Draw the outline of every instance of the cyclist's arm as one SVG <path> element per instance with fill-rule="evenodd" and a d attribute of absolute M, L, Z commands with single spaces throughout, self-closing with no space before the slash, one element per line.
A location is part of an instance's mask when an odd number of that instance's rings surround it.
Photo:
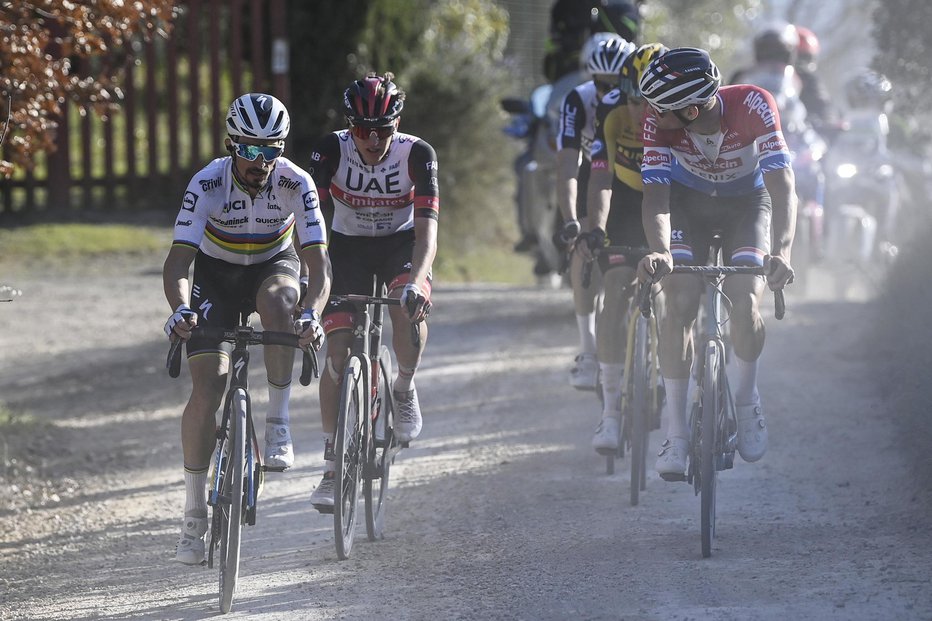
<path fill-rule="evenodd" d="M 332 279 L 332 272 L 330 260 L 325 244 L 317 244 L 302 248 L 299 255 L 302 263 L 302 271 L 307 268 L 308 282 L 307 291 L 300 305 L 304 309 L 315 309 L 318 313 L 322 312 L 329 296 Z"/>
<path fill-rule="evenodd" d="M 574 89 L 569 92 L 564 99 L 560 111 L 559 126 L 557 138 L 556 171 L 556 187 L 558 208 L 564 221 L 577 220 L 576 203 L 579 190 L 577 181 L 581 159 L 582 146 L 581 141 L 581 130 L 585 123 L 585 108 L 578 92 Z"/>
<path fill-rule="evenodd" d="M 418 286 L 421 291 L 430 292 L 427 282 L 437 250 L 437 236 L 440 201 L 439 196 L 438 165 L 435 150 L 426 142 L 422 140 L 413 145 L 409 161 L 409 168 L 414 184 L 414 222 L 415 238 L 409 282 Z"/>
<path fill-rule="evenodd" d="M 771 252 L 772 261 L 776 260 L 768 280 L 772 288 L 781 288 L 787 283 L 791 276 L 787 269 L 790 264 L 791 250 L 795 232 L 797 205 L 794 174 L 791 166 L 763 173 L 764 182 L 770 196 L 772 205 L 771 242 L 772 247 Z"/>
<path fill-rule="evenodd" d="M 189 277 L 191 265 L 197 253 L 197 249 L 190 245 L 175 243 L 171 248 L 163 265 L 163 289 L 170 308 L 173 312 L 181 305 L 190 306 L 190 284 Z"/>
<path fill-rule="evenodd" d="M 590 229 L 599 228 L 605 231 L 610 208 L 612 183 L 614 175 L 614 149 L 615 123 L 611 120 L 610 113 L 617 105 L 620 94 L 616 89 L 607 94 L 598 105 L 596 114 L 595 131 L 591 154 L 591 166 L 588 187 L 583 189 L 587 194 L 587 209 Z"/>
<path fill-rule="evenodd" d="M 643 190 L 642 213 L 642 222 L 651 254 L 647 255 L 638 265 L 638 278 L 643 281 L 651 278 L 655 280 L 669 272 L 672 268 L 672 256 L 670 248 L 671 235 L 670 214 L 670 185 L 659 183 L 645 183 Z"/>

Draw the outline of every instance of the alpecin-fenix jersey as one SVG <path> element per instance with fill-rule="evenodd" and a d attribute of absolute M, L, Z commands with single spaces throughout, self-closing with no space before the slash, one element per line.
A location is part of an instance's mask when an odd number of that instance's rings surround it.
<path fill-rule="evenodd" d="M 311 154 L 310 171 L 324 201 L 331 198 L 333 205 L 332 231 L 349 236 L 382 237 L 414 228 L 414 218 L 424 217 L 437 219 L 439 210 L 438 162 L 434 149 L 426 142 L 411 134 L 395 133 L 385 158 L 374 166 L 366 164 L 357 150 L 349 130 L 340 130 L 324 136 Z"/>
<path fill-rule="evenodd" d="M 310 175 L 285 157 L 279 157 L 266 185 L 253 199 L 232 173 L 232 157 L 223 157 L 214 160 L 194 175 L 186 190 L 175 225 L 173 243 L 197 248 L 207 255 L 236 265 L 254 265 L 270 259 L 293 243 L 293 233 L 297 233 L 299 248 L 326 244 L 327 239 L 317 191 Z"/>
<path fill-rule="evenodd" d="M 714 163 L 705 155 L 704 150 L 696 141 L 709 138 L 689 132 L 685 129 L 661 130 L 657 128 L 655 113 L 650 109 L 645 117 L 643 130 L 644 150 L 641 171 L 644 184 L 668 184 L 673 181 L 711 196 L 736 196 L 750 193 L 763 186 L 763 173 L 792 166 L 790 153 L 783 135 L 775 101 L 768 91 L 752 85 L 734 85 L 722 87 L 717 95 L 722 112 L 721 118 L 722 142 Z"/>

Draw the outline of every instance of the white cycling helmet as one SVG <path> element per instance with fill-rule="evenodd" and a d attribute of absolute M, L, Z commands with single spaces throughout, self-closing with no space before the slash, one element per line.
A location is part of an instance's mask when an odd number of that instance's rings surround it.
<path fill-rule="evenodd" d="M 290 118 L 287 110 L 282 102 L 273 96 L 261 93 L 248 93 L 239 97 L 230 105 L 226 118 L 226 125 L 227 133 L 232 137 L 246 137 L 265 140 L 282 140 L 286 138 L 290 129 Z"/>
<path fill-rule="evenodd" d="M 590 58 L 598 48 L 600 44 L 607 41 L 614 40 L 624 43 L 625 41 L 621 36 L 614 33 L 603 32 L 599 32 L 590 36 L 585 42 L 580 53 L 579 61 L 581 69 L 586 69 Z"/>
<path fill-rule="evenodd" d="M 592 51 L 587 60 L 586 68 L 592 76 L 599 75 L 618 76 L 625 59 L 636 49 L 635 45 L 616 35 L 615 37 L 599 42 Z"/>

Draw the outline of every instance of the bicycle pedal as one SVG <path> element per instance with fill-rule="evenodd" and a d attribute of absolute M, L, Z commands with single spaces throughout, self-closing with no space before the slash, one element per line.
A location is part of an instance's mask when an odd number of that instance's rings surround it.
<path fill-rule="evenodd" d="M 263 472 L 275 472 L 280 473 L 285 471 L 289 468 L 281 466 L 270 466 L 263 464 L 262 469 Z"/>
<path fill-rule="evenodd" d="M 659 475 L 664 481 L 669 482 L 685 482 L 687 479 L 685 473 L 664 473 Z"/>
<path fill-rule="evenodd" d="M 329 505 L 312 505 L 319 513 L 324 514 L 334 514 L 334 507 Z"/>
<path fill-rule="evenodd" d="M 366 464 L 364 467 L 364 477 L 371 480 L 378 479 L 382 478 L 382 468 L 381 464 Z"/>
<path fill-rule="evenodd" d="M 401 442 L 400 445 L 403 448 L 409 448 L 409 442 L 407 441 L 403 441 L 405 442 Z"/>
<path fill-rule="evenodd" d="M 606 456 L 613 456 L 617 458 L 621 458 L 620 457 L 618 449 L 606 448 L 596 448 L 595 450 L 599 455 Z"/>

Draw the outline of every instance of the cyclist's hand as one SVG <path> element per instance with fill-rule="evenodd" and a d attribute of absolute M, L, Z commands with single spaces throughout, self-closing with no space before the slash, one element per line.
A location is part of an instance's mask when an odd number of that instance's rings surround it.
<path fill-rule="evenodd" d="M 585 261 L 592 261 L 595 257 L 595 251 L 606 246 L 608 242 L 605 231 L 598 227 L 588 232 L 583 233 L 578 236 L 575 247 L 580 253 L 581 258 Z"/>
<path fill-rule="evenodd" d="M 295 323 L 295 330 L 299 337 L 299 345 L 303 348 L 311 347 L 316 351 L 322 347 L 324 340 L 324 332 L 320 320 L 319 315 L 315 309 L 307 309 L 302 312 L 300 317 Z"/>
<path fill-rule="evenodd" d="M 654 252 L 648 254 L 642 258 L 637 267 L 637 277 L 640 282 L 657 282 L 666 275 L 672 272 L 673 266 L 673 261 L 672 256 L 668 253 Z"/>
<path fill-rule="evenodd" d="M 422 292 L 415 283 L 408 283 L 404 288 L 401 297 L 401 305 L 407 315 L 412 323 L 418 323 L 426 319 L 429 314 L 432 305 L 429 299 Z"/>
<path fill-rule="evenodd" d="M 197 314 L 193 311 L 185 304 L 181 304 L 170 317 L 164 326 L 164 330 L 167 336 L 171 337 L 176 336 L 186 341 L 191 337 L 191 331 L 197 324 Z"/>
<path fill-rule="evenodd" d="M 794 271 L 788 260 L 782 256 L 778 255 L 770 255 L 767 259 L 767 265 L 769 269 L 767 277 L 768 286 L 772 291 L 782 289 L 788 284 L 792 283 L 794 279 Z"/>
<path fill-rule="evenodd" d="M 578 220 L 573 219 L 565 222 L 562 228 L 553 237 L 554 245 L 561 249 L 564 249 L 571 246 L 579 235 L 581 230 L 581 226 Z"/>

